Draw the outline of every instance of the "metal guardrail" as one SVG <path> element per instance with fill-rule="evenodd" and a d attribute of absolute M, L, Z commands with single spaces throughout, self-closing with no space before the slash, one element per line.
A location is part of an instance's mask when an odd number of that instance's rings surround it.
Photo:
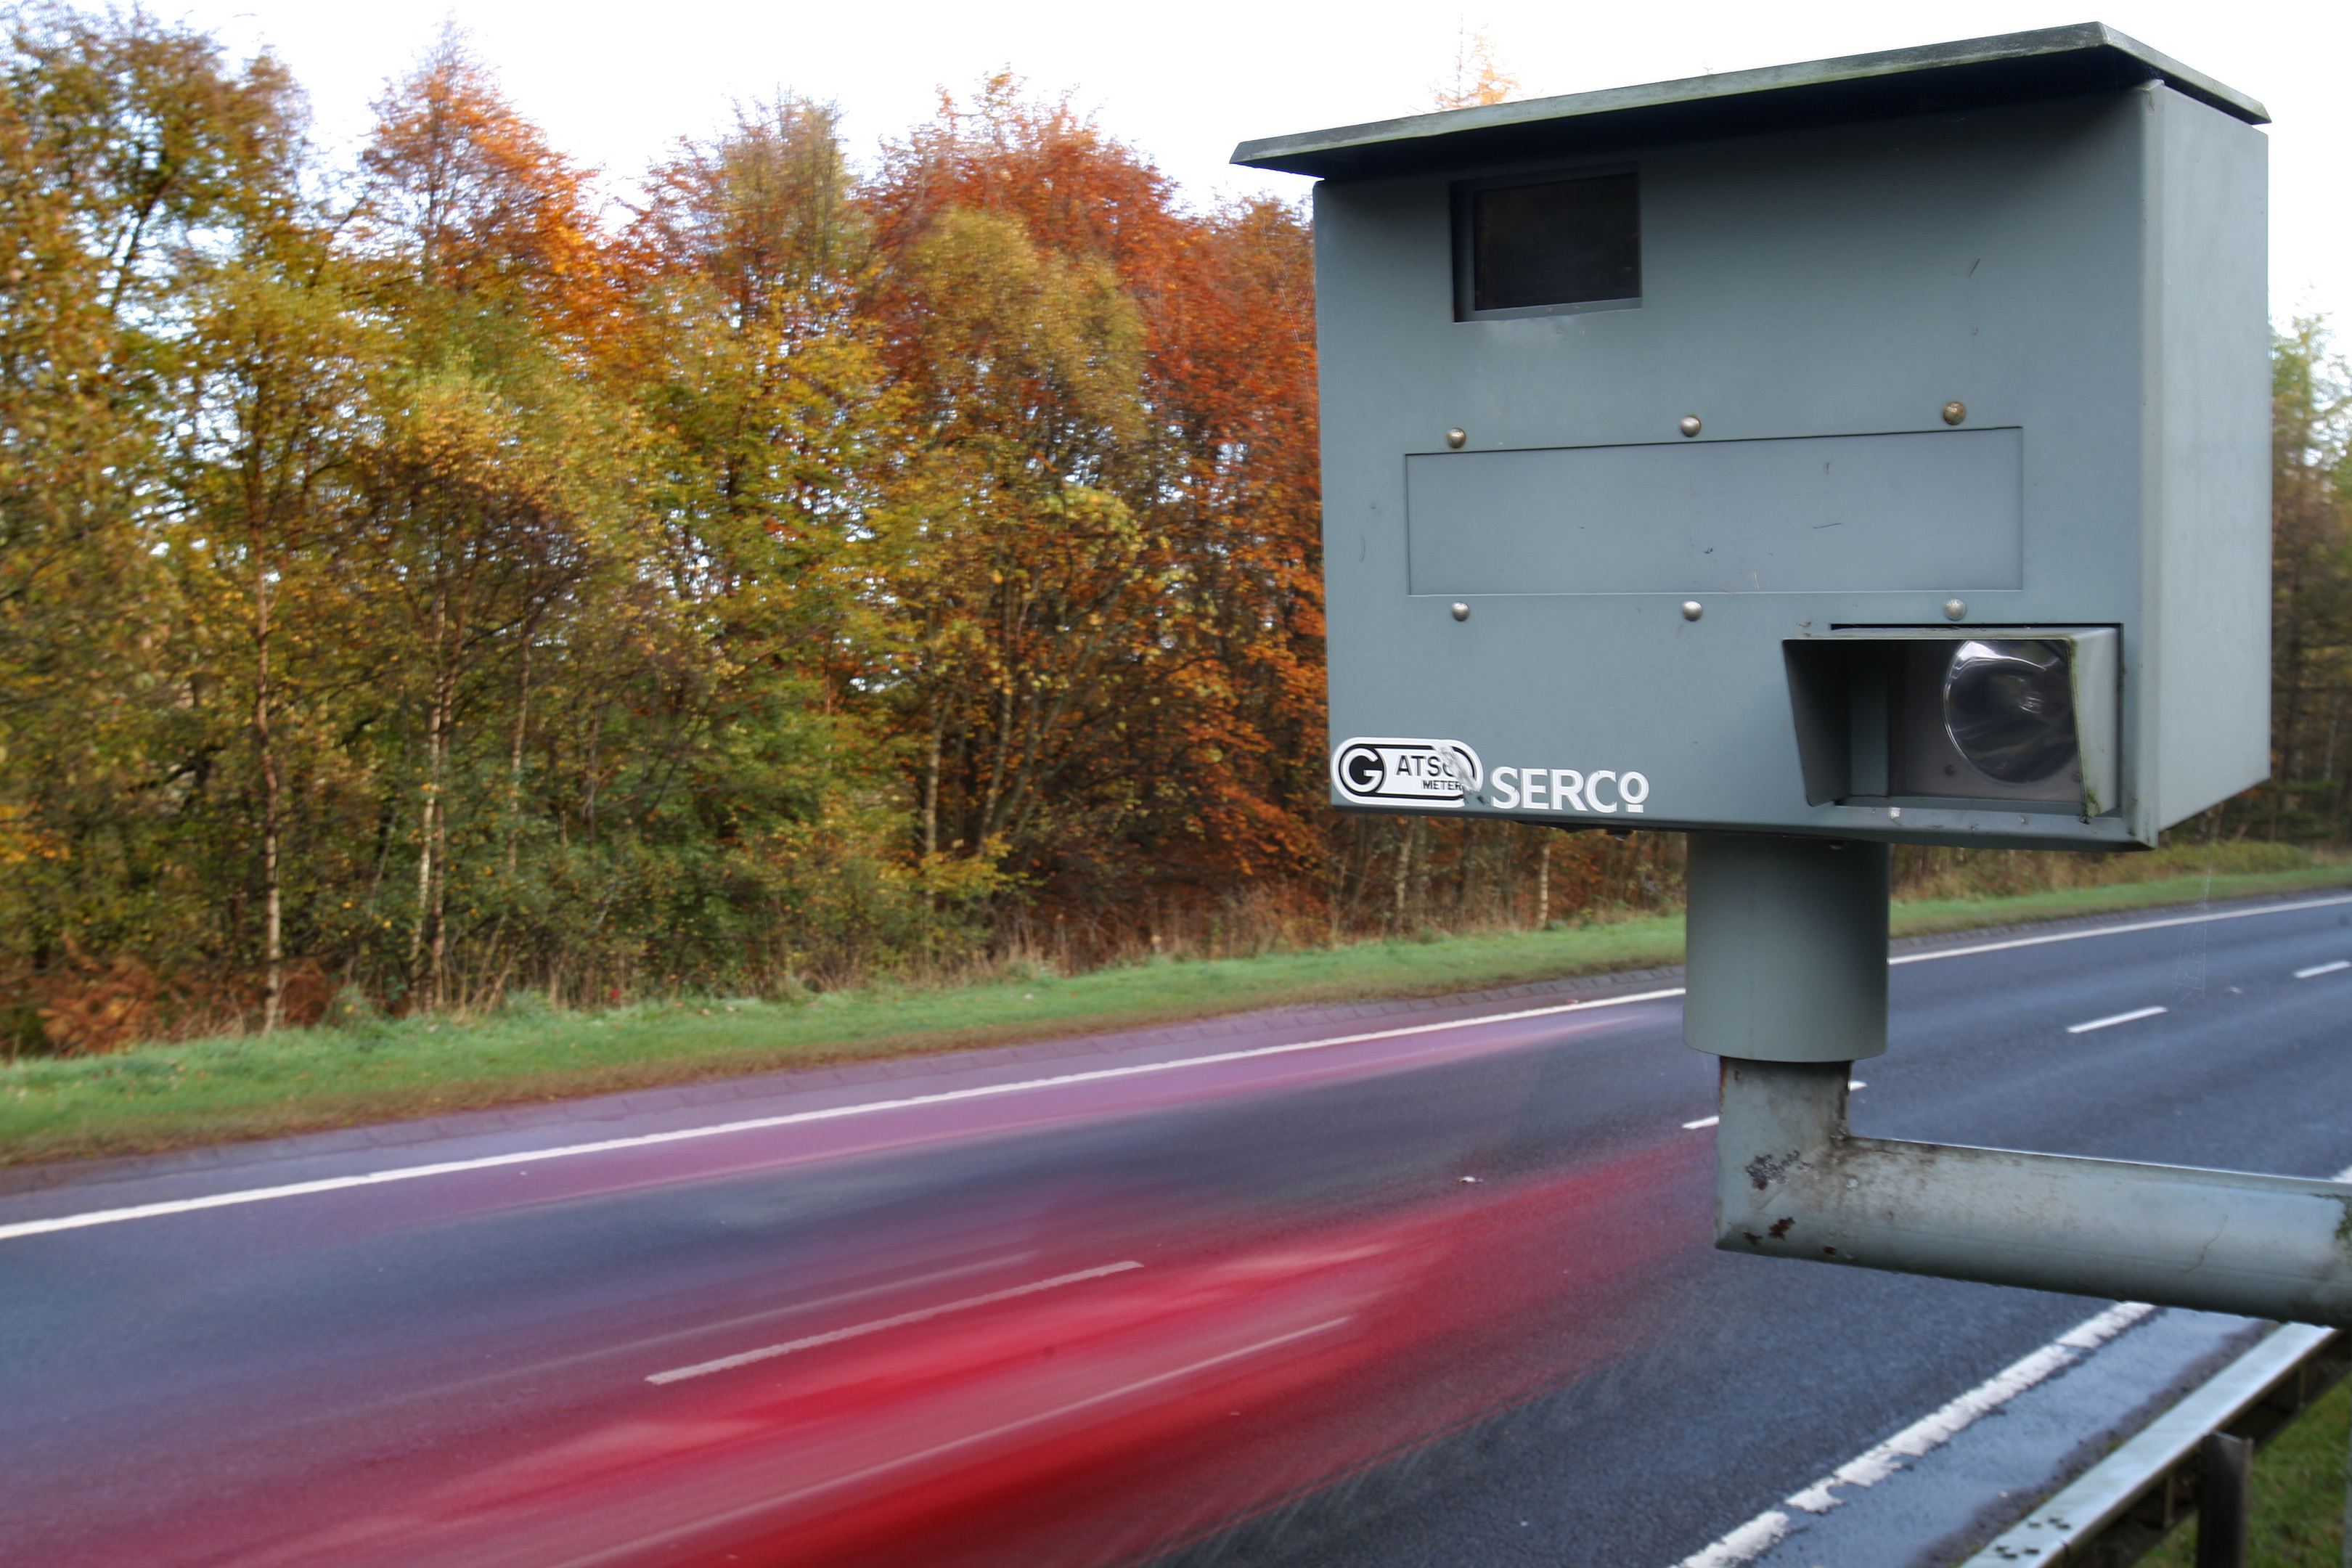
<path fill-rule="evenodd" d="M 2226 1542 L 2200 1541 L 2200 1566 L 2243 1564 L 2245 1458 L 2252 1446 L 2264 1445 L 2352 1369 L 2352 1338 L 2336 1330 L 2294 1324 L 2279 1329 L 2233 1362 L 2068 1487 L 2053 1496 L 1967 1561 L 1961 1568 L 2002 1568 L 2028 1563 L 2038 1568 L 2124 1568 L 2157 1547 L 2178 1523 L 2201 1510 L 2237 1539 L 2234 1555 Z"/>

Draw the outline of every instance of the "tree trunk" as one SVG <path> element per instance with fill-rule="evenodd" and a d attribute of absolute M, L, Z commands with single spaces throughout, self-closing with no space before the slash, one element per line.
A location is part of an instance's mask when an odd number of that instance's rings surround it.
<path fill-rule="evenodd" d="M 429 989 L 434 1007 L 439 1011 L 446 1003 L 446 804 L 442 798 L 443 791 L 436 786 L 433 829 L 432 931 L 429 977 Z M 442 721 L 443 740 L 442 753 L 446 759 L 447 718 L 446 708 Z M 446 774 L 446 768 L 436 771 Z"/>
<path fill-rule="evenodd" d="M 255 581 L 257 673 L 254 722 L 263 792 L 262 853 L 264 885 L 264 937 L 265 981 L 262 1033 L 273 1033 L 280 1022 L 283 991 L 282 900 L 279 861 L 280 780 L 270 722 L 270 592 L 267 572 L 257 558 Z"/>
<path fill-rule="evenodd" d="M 605 710 L 600 705 L 592 715 L 585 755 L 583 808 L 584 843 L 591 848 L 595 847 L 597 831 L 596 814 L 600 763 L 601 735 Z"/>
<path fill-rule="evenodd" d="M 425 771 L 421 806 L 415 904 L 408 956 L 408 989 L 412 1005 L 426 982 L 426 945 L 433 921 L 440 831 L 443 759 L 446 747 L 445 695 L 449 689 L 446 641 L 446 590 L 436 595 L 435 607 L 435 673 L 428 704 Z M 439 943 L 434 945 L 437 968 Z"/>
<path fill-rule="evenodd" d="M 2305 664 L 2302 620 L 2299 605 L 2291 619 L 2285 668 L 2282 673 L 2285 701 L 2280 731 L 2280 759 L 2269 837 L 2274 844 L 2280 837 L 2283 817 L 2290 798 L 2297 763 L 2296 751 L 2297 729 L 2301 721 L 2301 700 Z"/>
<path fill-rule="evenodd" d="M 922 854 L 927 858 L 935 855 L 939 849 L 938 811 L 945 720 L 943 712 L 935 708 L 924 766 L 921 829 Z"/>
<path fill-rule="evenodd" d="M 938 806 L 945 714 L 935 702 L 923 773 L 920 828 L 921 850 L 927 873 L 938 851 Z M 927 910 L 936 910 L 936 891 L 927 887 L 924 893 L 924 904 Z"/>
<path fill-rule="evenodd" d="M 1538 931 L 1548 929 L 1549 917 L 1549 863 L 1552 848 L 1552 838 L 1549 830 L 1544 830 L 1544 836 L 1539 850 L 1537 881 L 1537 912 L 1536 928 Z"/>
<path fill-rule="evenodd" d="M 525 742 L 532 653 L 536 630 L 527 628 L 520 660 L 516 716 L 510 746 L 509 780 L 506 830 L 506 864 L 509 877 L 517 870 L 517 838 L 520 815 L 524 746 Z"/>
<path fill-rule="evenodd" d="M 1409 895 L 1412 890 L 1415 855 L 1420 844 L 1422 820 L 1416 816 L 1407 818 L 1398 854 L 1393 882 L 1393 920 L 1401 928 L 1407 915 Z"/>
<path fill-rule="evenodd" d="M 983 842 L 997 830 L 996 816 L 1012 761 L 1015 711 L 1014 674 L 1007 668 L 999 696 L 995 755 L 978 818 L 978 837 Z"/>
<path fill-rule="evenodd" d="M 1411 834 L 1413 854 L 1413 876 L 1409 902 L 1421 921 L 1427 923 L 1432 918 L 1430 900 L 1430 867 L 1433 857 L 1428 841 L 1430 831 L 1426 818 L 1415 816 L 1412 820 Z"/>

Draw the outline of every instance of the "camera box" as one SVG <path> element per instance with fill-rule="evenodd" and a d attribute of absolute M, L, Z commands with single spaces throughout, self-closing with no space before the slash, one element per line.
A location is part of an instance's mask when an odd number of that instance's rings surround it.
<path fill-rule="evenodd" d="M 1244 143 L 1236 163 L 1315 175 L 1333 797 L 1343 808 L 1490 816 L 1559 825 L 1726 829 L 1939 843 L 2105 849 L 2152 844 L 2160 829 L 2261 780 L 2268 772 L 2269 464 L 2263 110 L 2256 103 L 2095 24 L 1913 50 L 1437 114 Z"/>

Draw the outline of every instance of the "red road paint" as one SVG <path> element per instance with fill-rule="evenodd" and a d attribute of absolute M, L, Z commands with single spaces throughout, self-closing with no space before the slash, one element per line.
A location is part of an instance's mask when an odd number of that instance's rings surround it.
<path fill-rule="evenodd" d="M 1309 1227 L 1221 1253 L 1209 1236 L 1135 1254 L 1146 1268 L 664 1387 L 641 1381 L 670 1361 L 629 1369 L 628 1386 L 589 1390 L 571 1418 L 535 1414 L 509 1431 L 478 1413 L 453 1412 L 451 1442 L 436 1451 L 335 1479 L 331 1496 L 288 1497 L 282 1514 L 236 1521 L 237 1542 L 204 1552 L 189 1536 L 107 1547 L 110 1561 L 232 1561 L 257 1568 L 460 1563 L 483 1568 L 699 1563 L 951 1568 L 1097 1568 L 1199 1536 L 1566 1381 L 1667 1331 L 1674 1280 L 1703 1230 L 1707 1150 L 1682 1134 L 1580 1169 L 1465 1185 L 1377 1217 Z M 1055 1258 L 1038 1278 L 1111 1259 Z"/>

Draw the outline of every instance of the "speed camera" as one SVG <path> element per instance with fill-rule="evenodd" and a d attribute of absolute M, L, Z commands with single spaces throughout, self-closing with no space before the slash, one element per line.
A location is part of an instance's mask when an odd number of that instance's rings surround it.
<path fill-rule="evenodd" d="M 1343 808 L 1962 844 L 2124 848 L 2263 778 L 2268 767 L 2268 466 L 2263 114 L 2259 105 L 2107 28 L 2091 26 L 1400 120 L 1244 143 L 1237 163 L 1315 175 L 1333 801 Z"/>

